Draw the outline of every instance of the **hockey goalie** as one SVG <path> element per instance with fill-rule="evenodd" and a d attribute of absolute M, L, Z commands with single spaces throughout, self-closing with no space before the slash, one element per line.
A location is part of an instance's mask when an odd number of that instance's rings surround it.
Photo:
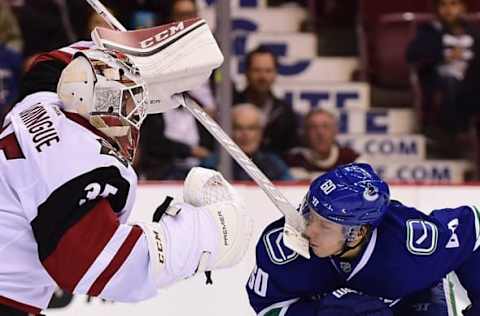
<path fill-rule="evenodd" d="M 0 129 L 0 306 L 0 316 L 37 315 L 45 309 L 57 285 L 70 292 L 92 295 L 115 301 L 130 302 L 143 300 L 156 295 L 157 290 L 199 272 L 229 267 L 239 262 L 247 249 L 251 234 L 252 224 L 236 192 L 218 172 L 200 168 L 192 169 L 184 183 L 184 201 L 167 206 L 159 221 L 132 223 L 126 222 L 134 204 L 137 178 L 130 164 L 134 157 L 138 131 L 147 114 L 166 110 L 177 105 L 175 95 L 193 87 L 206 78 L 223 60 L 207 26 L 195 20 L 189 22 L 193 27 L 176 28 L 178 32 L 172 36 L 157 36 L 170 26 L 125 34 L 128 41 L 138 39 L 150 47 L 138 58 L 110 48 L 84 42 L 41 56 L 26 75 L 22 84 L 22 98 L 7 115 Z M 135 59 L 146 64 L 162 65 L 157 71 L 150 65 L 148 71 L 135 64 Z M 197 49 L 182 50 L 192 42 L 196 42 Z M 213 62 L 204 56 L 216 56 Z"/>

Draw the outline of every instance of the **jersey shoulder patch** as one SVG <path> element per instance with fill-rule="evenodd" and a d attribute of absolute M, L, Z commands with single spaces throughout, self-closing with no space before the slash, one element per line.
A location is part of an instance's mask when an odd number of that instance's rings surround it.
<path fill-rule="evenodd" d="M 299 257 L 298 253 L 297 253 L 285 246 L 283 239 L 283 226 L 266 231 L 263 236 L 263 241 L 266 251 L 271 262 L 277 265 L 283 265 L 293 261 Z"/>
<path fill-rule="evenodd" d="M 438 242 L 438 234 L 439 236 L 437 225 L 429 221 L 421 219 L 411 219 L 406 221 L 407 237 L 407 248 L 410 253 L 417 255 L 427 256 L 432 254 L 436 251 Z"/>

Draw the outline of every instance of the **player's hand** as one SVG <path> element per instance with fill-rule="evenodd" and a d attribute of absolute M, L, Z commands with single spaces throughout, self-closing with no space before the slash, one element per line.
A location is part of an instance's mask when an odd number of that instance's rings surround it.
<path fill-rule="evenodd" d="M 320 300 L 317 316 L 389 316 L 393 316 L 393 313 L 387 305 L 382 302 L 379 298 L 371 297 L 367 295 L 359 294 L 358 292 L 347 289 L 339 289 L 327 295 Z"/>

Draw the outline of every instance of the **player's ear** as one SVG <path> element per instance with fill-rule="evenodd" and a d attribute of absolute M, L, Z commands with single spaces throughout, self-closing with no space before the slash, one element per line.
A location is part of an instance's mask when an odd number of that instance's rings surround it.
<path fill-rule="evenodd" d="M 354 230 L 353 235 L 354 233 L 354 238 L 349 242 L 349 246 L 354 247 L 361 243 L 362 241 L 366 240 L 369 233 L 371 229 L 369 225 L 363 225 L 358 229 Z"/>
<path fill-rule="evenodd" d="M 359 236 L 361 239 L 365 239 L 368 235 L 371 230 L 371 227 L 368 225 L 362 225 L 359 231 Z"/>

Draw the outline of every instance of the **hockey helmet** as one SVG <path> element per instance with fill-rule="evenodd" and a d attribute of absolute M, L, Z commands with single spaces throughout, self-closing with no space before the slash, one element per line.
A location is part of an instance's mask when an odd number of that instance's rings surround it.
<path fill-rule="evenodd" d="M 347 226 L 359 226 L 368 224 L 372 227 L 376 227 L 379 223 L 387 210 L 390 200 L 389 187 L 374 171 L 370 165 L 362 163 L 351 163 L 353 164 L 344 165 L 318 177 L 311 184 L 300 209 L 305 216 L 312 210 L 322 217 L 327 219 L 333 222 Z"/>
<path fill-rule="evenodd" d="M 133 158 L 138 141 L 138 131 L 147 114 L 146 110 L 148 93 L 146 85 L 141 78 L 138 70 L 125 54 L 109 50 L 90 49 L 75 54 L 72 60 L 62 72 L 57 88 L 57 93 L 64 104 L 65 111 L 74 112 L 83 116 L 96 128 L 115 141 L 121 154 L 131 161 Z"/>

